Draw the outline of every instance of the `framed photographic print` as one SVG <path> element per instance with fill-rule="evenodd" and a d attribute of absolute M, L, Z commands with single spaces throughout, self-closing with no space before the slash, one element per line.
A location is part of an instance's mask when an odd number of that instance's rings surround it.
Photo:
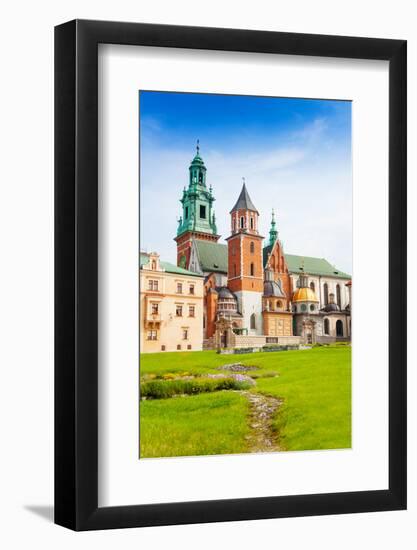
<path fill-rule="evenodd" d="M 55 376 L 55 523 L 76 530 L 84 530 L 392 510 L 406 508 L 406 41 L 79 20 L 55 27 L 55 225 L 56 283 Z"/>

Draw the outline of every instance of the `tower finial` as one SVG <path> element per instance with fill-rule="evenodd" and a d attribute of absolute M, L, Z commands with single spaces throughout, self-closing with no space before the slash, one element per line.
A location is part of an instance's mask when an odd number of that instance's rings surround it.
<path fill-rule="evenodd" d="M 246 184 L 245 177 L 242 177 L 243 186 L 244 185 Z"/>
<path fill-rule="evenodd" d="M 275 213 L 273 208 L 272 207 L 271 225 L 269 233 L 270 238 L 269 239 L 269 243 L 272 247 L 273 246 L 278 237 L 278 232 L 276 228 Z"/>
<path fill-rule="evenodd" d="M 199 143 L 200 145 L 199 139 L 197 139 L 197 143 L 196 147 L 197 155 L 199 155 L 200 147 Z"/>

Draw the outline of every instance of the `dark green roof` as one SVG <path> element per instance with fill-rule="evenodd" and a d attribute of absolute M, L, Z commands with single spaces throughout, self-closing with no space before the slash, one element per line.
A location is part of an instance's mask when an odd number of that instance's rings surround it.
<path fill-rule="evenodd" d="M 315 275 L 332 277 L 346 279 L 350 279 L 352 275 L 343 272 L 331 264 L 324 258 L 319 258 L 286 254 L 285 255 L 289 271 L 292 273 L 305 273 L 311 275 Z"/>
<path fill-rule="evenodd" d="M 325 276 L 344 279 L 350 279 L 352 276 L 339 270 L 325 259 L 298 255 L 285 254 L 288 267 L 290 273 L 296 274 L 304 272 L 310 275 Z M 203 272 L 218 272 L 227 273 L 228 267 L 228 258 L 227 245 L 208 241 L 195 240 L 200 263 Z M 263 248 L 263 262 L 265 267 L 268 257 L 273 247 L 269 245 Z M 304 266 L 304 270 L 301 270 L 302 266 Z"/>
<path fill-rule="evenodd" d="M 201 275 L 177 266 L 169 262 L 160 261 L 160 267 L 166 271 L 164 272 L 188 276 L 201 277 Z M 144 265 L 149 264 L 149 255 L 141 253 L 140 256 L 140 269 Z"/>
<path fill-rule="evenodd" d="M 227 273 L 228 267 L 228 254 L 227 245 L 201 240 L 195 240 L 195 242 L 197 249 L 200 265 L 203 272 L 218 272 Z"/>
<path fill-rule="evenodd" d="M 327 276 L 330 277 L 346 279 L 350 279 L 352 276 L 339 270 L 334 266 L 329 263 L 326 259 L 304 256 L 285 254 L 285 258 L 287 263 L 289 272 L 294 274 L 301 273 L 305 273 L 309 275 Z M 272 250 L 272 245 L 269 245 L 263 248 L 263 265 L 265 266 L 269 255 Z"/>

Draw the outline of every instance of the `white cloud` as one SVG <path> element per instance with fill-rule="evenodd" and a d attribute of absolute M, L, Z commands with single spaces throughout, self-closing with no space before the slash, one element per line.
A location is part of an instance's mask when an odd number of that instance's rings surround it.
<path fill-rule="evenodd" d="M 223 239 L 228 236 L 230 223 L 229 214 L 240 192 L 244 175 L 252 199 L 260 214 L 260 226 L 264 237 L 268 234 L 271 209 L 275 208 L 280 236 L 284 243 L 286 252 L 300 255 L 323 257 L 334 263 L 342 270 L 351 271 L 351 235 L 352 231 L 351 168 L 347 160 L 322 148 L 326 125 L 325 119 L 318 119 L 296 135 L 292 134 L 287 142 L 280 147 L 271 143 L 270 147 L 262 151 L 246 151 L 225 154 L 216 149 L 202 151 L 207 170 L 207 181 L 213 188 L 218 229 Z M 192 157 L 189 151 L 173 148 L 151 147 L 142 152 L 141 187 L 141 246 L 150 250 L 157 250 L 165 260 L 175 261 L 176 253 L 174 238 L 177 226 L 176 219 L 181 214 L 179 201 L 184 185 L 188 185 L 188 167 Z"/>

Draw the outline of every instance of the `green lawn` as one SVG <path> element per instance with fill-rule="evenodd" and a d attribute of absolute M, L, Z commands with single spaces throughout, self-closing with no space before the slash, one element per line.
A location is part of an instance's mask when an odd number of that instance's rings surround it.
<path fill-rule="evenodd" d="M 235 362 L 260 367 L 254 372 L 257 384 L 250 390 L 284 399 L 273 425 L 278 430 L 280 447 L 286 450 L 302 450 L 345 448 L 351 447 L 351 348 L 347 346 L 329 346 L 309 350 L 238 355 L 218 355 L 214 351 L 198 352 L 145 354 L 141 356 L 141 377 L 167 376 L 188 372 L 192 374 L 218 373 L 217 366 Z M 141 447 L 140 451 L 141 457 L 197 455 L 241 453 L 248 449 L 246 445 L 248 405 L 244 396 L 231 390 L 200 395 L 141 401 L 140 406 Z M 269 373 L 278 373 L 279 377 L 261 377 Z"/>
<path fill-rule="evenodd" d="M 248 413 L 248 401 L 239 393 L 231 391 L 220 391 L 214 393 L 172 398 L 141 401 L 140 408 L 140 457 L 184 456 L 240 453 L 244 453 L 246 449 L 245 437 L 249 432 L 246 418 Z"/>

